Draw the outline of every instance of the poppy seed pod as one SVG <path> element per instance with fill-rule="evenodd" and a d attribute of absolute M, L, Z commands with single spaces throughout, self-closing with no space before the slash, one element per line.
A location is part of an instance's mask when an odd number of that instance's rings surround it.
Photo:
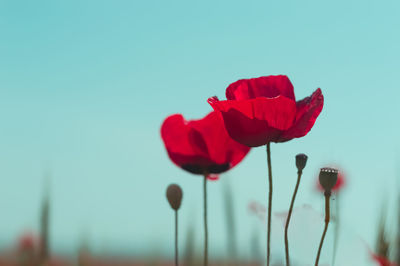
<path fill-rule="evenodd" d="M 175 184 L 172 184 L 168 186 L 166 194 L 167 198 L 168 201 L 172 209 L 177 210 L 179 209 L 181 204 L 182 196 L 183 195 L 182 190 L 179 185 Z"/>
<path fill-rule="evenodd" d="M 297 154 L 296 157 L 296 166 L 299 171 L 302 171 L 305 167 L 307 162 L 308 156 L 302 153 L 301 154 Z"/>
<path fill-rule="evenodd" d="M 337 181 L 338 177 L 338 170 L 334 168 L 326 167 L 325 168 L 321 168 L 319 176 L 319 181 L 321 185 L 324 190 L 329 192 L 335 185 Z"/>

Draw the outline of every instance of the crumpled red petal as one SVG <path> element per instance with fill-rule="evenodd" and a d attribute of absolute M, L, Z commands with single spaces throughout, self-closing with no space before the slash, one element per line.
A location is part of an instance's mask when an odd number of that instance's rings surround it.
<path fill-rule="evenodd" d="M 324 98 L 320 89 L 317 89 L 312 95 L 301 100 L 296 103 L 297 110 L 296 113 L 296 118 L 294 123 L 291 128 L 286 131 L 280 138 L 278 142 L 284 142 L 290 140 L 294 138 L 299 138 L 305 136 L 311 129 L 322 110 L 324 102 Z"/>
<path fill-rule="evenodd" d="M 265 76 L 257 78 L 247 79 L 242 79 L 230 84 L 226 90 L 226 98 L 229 100 L 242 100 L 253 99 L 258 97 L 262 97 L 273 98 L 281 95 L 295 101 L 295 98 L 293 86 L 288 77 L 284 75 L 278 75 L 274 76 Z"/>
<path fill-rule="evenodd" d="M 227 132 L 235 140 L 247 146 L 252 147 L 260 146 L 272 141 L 277 141 L 285 130 L 289 129 L 295 120 L 296 110 L 296 102 L 283 96 L 279 96 L 274 98 L 266 98 L 262 97 L 254 99 L 237 101 L 232 100 L 220 101 L 215 97 L 210 98 L 208 102 L 214 109 L 221 112 Z"/>

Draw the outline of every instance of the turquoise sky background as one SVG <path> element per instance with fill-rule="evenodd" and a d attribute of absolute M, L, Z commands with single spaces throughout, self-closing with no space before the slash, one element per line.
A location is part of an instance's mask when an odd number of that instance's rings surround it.
<path fill-rule="evenodd" d="M 211 111 L 206 98 L 216 95 L 224 99 L 225 87 L 238 79 L 285 73 L 293 82 L 297 99 L 309 96 L 317 87 L 321 88 L 325 97 L 325 106 L 313 129 L 306 137 L 281 144 L 272 145 L 273 174 L 275 179 L 274 212 L 287 211 L 296 177 L 294 156 L 302 151 L 310 157 L 295 205 L 310 204 L 318 211 L 322 210 L 323 200 L 313 189 L 319 167 L 331 164 L 340 165 L 347 174 L 348 186 L 341 196 L 343 225 L 373 245 L 378 220 L 384 203 L 388 204 L 388 214 L 395 216 L 399 184 L 399 120 L 400 18 L 400 2 L 396 1 L 188 1 L 0 1 L 0 211 L 0 242 L 9 246 L 22 231 L 38 229 L 38 213 L 47 172 L 51 175 L 52 222 L 51 233 L 53 246 L 57 249 L 75 249 L 84 236 L 97 251 L 121 247 L 140 254 L 154 250 L 169 255 L 172 239 L 173 217 L 165 199 L 165 189 L 169 183 L 177 182 L 184 188 L 184 200 L 181 212 L 182 236 L 191 222 L 201 227 L 201 179 L 177 168 L 169 161 L 159 134 L 160 125 L 167 115 L 181 113 L 188 118 L 199 118 Z M 225 254 L 225 236 L 222 193 L 225 185 L 229 183 L 233 190 L 241 255 L 250 256 L 249 240 L 254 230 L 261 230 L 260 239 L 265 239 L 262 224 L 248 213 L 247 206 L 252 199 L 266 204 L 266 157 L 264 148 L 256 148 L 234 169 L 209 186 L 211 255 Z M 196 237 L 201 248 L 202 232 L 199 228 Z M 390 220 L 387 224 L 395 226 L 395 220 Z"/>

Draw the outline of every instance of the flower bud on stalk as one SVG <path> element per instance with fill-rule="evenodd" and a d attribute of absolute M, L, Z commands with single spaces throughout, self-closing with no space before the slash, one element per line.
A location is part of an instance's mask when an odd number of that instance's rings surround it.
<path fill-rule="evenodd" d="M 326 167 L 325 168 L 321 168 L 319 176 L 319 181 L 322 187 L 325 191 L 326 192 L 330 193 L 332 189 L 335 185 L 337 181 L 338 177 L 338 170 L 334 168 Z"/>
<path fill-rule="evenodd" d="M 178 210 L 180 207 L 182 199 L 183 194 L 182 190 L 179 185 L 175 184 L 172 184 L 168 186 L 166 194 L 168 202 L 175 213 L 175 266 L 178 266 Z"/>
<path fill-rule="evenodd" d="M 297 154 L 296 157 L 296 166 L 298 170 L 298 171 L 302 171 L 305 167 L 307 162 L 308 156 L 302 153 L 301 154 Z"/>
<path fill-rule="evenodd" d="M 289 246 L 288 235 L 288 230 L 294 203 L 299 186 L 302 173 L 302 170 L 305 168 L 308 157 L 304 154 L 302 153 L 295 156 L 296 166 L 298 170 L 298 176 L 297 181 L 289 209 L 288 216 L 286 220 L 284 238 L 285 236 L 285 250 L 286 262 L 286 266 L 290 266 Z"/>
<path fill-rule="evenodd" d="M 338 170 L 334 168 L 326 167 L 325 168 L 321 168 L 319 176 L 319 181 L 322 187 L 325 191 L 324 193 L 325 199 L 325 226 L 321 239 L 319 247 L 317 254 L 317 257 L 315 262 L 315 266 L 318 266 L 321 251 L 323 243 L 328 227 L 328 226 L 330 219 L 330 201 L 331 191 L 332 189 L 335 185 L 337 181 L 338 177 Z"/>
<path fill-rule="evenodd" d="M 180 208 L 182 197 L 183 194 L 181 189 L 180 186 L 179 186 L 175 184 L 172 184 L 168 186 L 166 194 L 167 198 L 167 199 L 172 209 L 177 210 Z"/>

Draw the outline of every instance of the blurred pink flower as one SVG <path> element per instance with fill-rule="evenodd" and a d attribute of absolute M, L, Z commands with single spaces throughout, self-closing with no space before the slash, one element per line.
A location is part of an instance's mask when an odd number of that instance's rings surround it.
<path fill-rule="evenodd" d="M 37 247 L 38 239 L 33 233 L 27 232 L 29 233 L 25 233 L 19 237 L 17 245 L 18 250 L 21 251 L 33 250 Z"/>
<path fill-rule="evenodd" d="M 378 263 L 379 266 L 397 266 L 397 264 L 388 260 L 388 259 L 382 256 L 376 255 L 378 254 L 371 253 L 372 260 L 373 260 Z"/>
<path fill-rule="evenodd" d="M 250 213 L 256 216 L 261 220 L 264 222 L 265 222 L 266 208 L 264 205 L 260 203 L 255 201 L 251 201 L 248 205 L 248 209 Z"/>

